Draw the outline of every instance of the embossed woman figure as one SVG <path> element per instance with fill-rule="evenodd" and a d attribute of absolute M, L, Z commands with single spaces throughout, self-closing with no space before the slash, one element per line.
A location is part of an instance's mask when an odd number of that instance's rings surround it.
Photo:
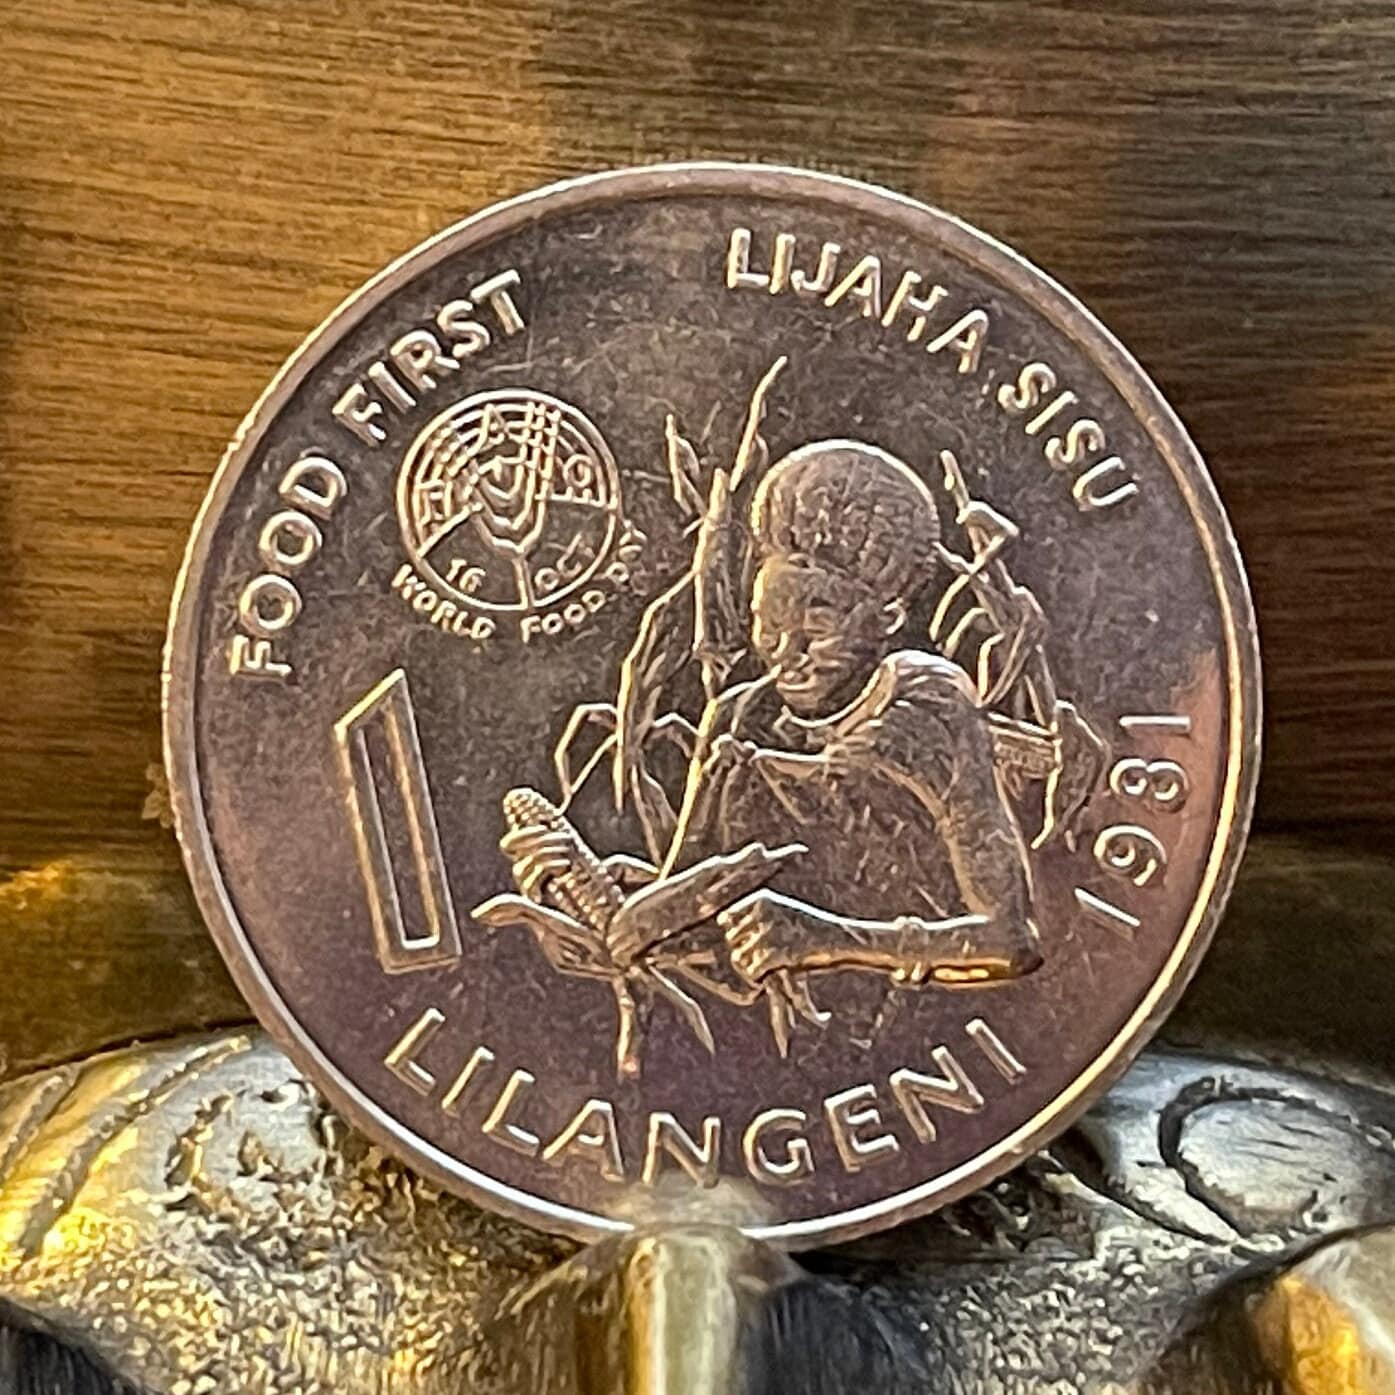
<path fill-rule="evenodd" d="M 649 855 L 597 857 L 563 811 L 529 789 L 507 796 L 505 850 L 520 894 L 495 897 L 474 912 L 486 925 L 528 924 L 560 971 L 610 980 L 621 1008 L 621 1073 L 638 1070 L 636 1048 L 655 995 L 669 1000 L 710 1048 L 712 1037 L 702 1008 L 674 978 L 741 1004 L 766 996 L 777 1043 L 784 1051 L 796 1016 L 821 1020 L 801 975 L 826 971 L 863 971 L 902 985 L 983 983 L 1023 976 L 1040 964 L 1026 839 L 1014 809 L 1032 780 L 1045 786 L 1037 844 L 1066 831 L 1098 774 L 1100 743 L 1069 702 L 1058 701 L 1041 646 L 1044 618 L 1031 592 L 1013 582 L 999 554 L 1016 527 L 968 494 L 951 454 L 941 456 L 973 558 L 944 548 L 934 498 L 910 467 L 871 443 L 835 439 L 802 446 L 771 466 L 738 525 L 723 485 L 712 496 L 690 570 L 652 604 L 625 667 L 618 703 L 578 707 L 561 746 L 567 749 L 579 715 L 608 715 L 613 733 L 584 768 L 611 749 L 641 812 Z M 673 616 L 686 594 L 692 638 L 675 656 L 701 658 L 711 695 L 696 731 L 676 712 L 668 717 L 693 737 L 677 809 L 641 756 L 628 770 L 620 758 L 622 713 L 648 712 L 637 724 L 654 735 L 660 696 L 631 685 L 640 669 L 654 673 L 653 646 L 674 638 Z M 940 634 L 957 593 L 968 589 L 991 633 L 978 648 L 974 677 L 957 661 L 961 625 L 936 653 L 907 640 Z M 760 675 L 728 684 L 722 676 L 744 662 Z M 733 557 L 745 557 L 749 588 L 734 586 Z"/>
<path fill-rule="evenodd" d="M 937 509 L 925 485 L 905 464 L 874 445 L 824 440 L 795 450 L 772 467 L 754 495 L 750 519 L 756 567 L 750 600 L 751 648 L 766 674 L 723 691 L 706 706 L 668 863 L 671 873 L 757 840 L 769 845 L 800 842 L 808 853 L 783 865 L 773 882 L 718 915 L 737 970 L 754 984 L 779 970 L 869 969 L 910 985 L 1019 977 L 1038 965 L 1026 843 L 1002 785 L 990 720 L 977 685 L 957 662 L 904 642 L 917 631 L 947 564 L 965 564 L 940 547 Z"/>

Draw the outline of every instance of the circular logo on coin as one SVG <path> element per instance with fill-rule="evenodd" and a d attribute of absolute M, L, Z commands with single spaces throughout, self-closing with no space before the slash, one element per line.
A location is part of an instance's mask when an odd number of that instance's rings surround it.
<path fill-rule="evenodd" d="M 517 1216 L 583 1236 L 655 1219 L 718 1217 L 792 1246 L 854 1235 L 964 1194 L 1066 1124 L 1122 1069 L 1188 979 L 1218 915 L 1242 845 L 1256 773 L 1257 666 L 1249 601 L 1228 526 L 1193 445 L 1139 368 L 1076 302 L 1010 252 L 942 214 L 847 180 L 755 167 L 692 164 L 583 179 L 480 215 L 409 255 L 312 336 L 238 434 L 192 540 L 172 619 L 166 741 L 179 831 L 199 899 L 240 983 L 271 1029 L 351 1119 L 444 1183 Z"/>
<path fill-rule="evenodd" d="M 478 611 L 529 614 L 554 607 L 585 587 L 610 558 L 620 530 L 620 492 L 615 463 L 597 428 L 577 409 L 544 393 L 516 388 L 469 395 L 442 412 L 419 433 L 407 451 L 399 475 L 397 507 L 404 542 L 413 564 L 439 594 Z"/>

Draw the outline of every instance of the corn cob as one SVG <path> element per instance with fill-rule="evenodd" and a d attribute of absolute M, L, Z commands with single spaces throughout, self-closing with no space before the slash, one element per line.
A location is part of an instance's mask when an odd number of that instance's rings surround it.
<path fill-rule="evenodd" d="M 518 787 L 505 793 L 502 812 L 509 831 L 544 828 L 567 836 L 570 866 L 550 876 L 539 886 L 536 897 L 594 936 L 595 967 L 610 981 L 619 1016 L 616 1050 L 617 1066 L 622 1077 L 639 1073 L 639 1040 L 649 1013 L 650 995 L 656 992 L 673 1005 L 710 1052 L 715 1049 L 708 1024 L 699 1004 L 656 964 L 646 964 L 636 958 L 636 948 L 657 943 L 673 932 L 712 916 L 724 906 L 765 882 L 785 861 L 806 851 L 800 844 L 770 850 L 760 842 L 654 882 L 628 899 L 618 882 L 559 807 L 531 787 Z M 775 1039 L 783 1056 L 797 1015 L 819 1023 L 824 1019 L 808 998 L 807 987 L 782 970 L 764 984 Z"/>
<path fill-rule="evenodd" d="M 567 834 L 572 850 L 571 865 L 568 871 L 550 877 L 541 889 L 542 898 L 596 934 L 603 942 L 606 929 L 624 901 L 624 894 L 616 880 L 558 807 L 534 789 L 525 787 L 512 789 L 503 798 L 503 815 L 510 830 L 541 827 Z"/>

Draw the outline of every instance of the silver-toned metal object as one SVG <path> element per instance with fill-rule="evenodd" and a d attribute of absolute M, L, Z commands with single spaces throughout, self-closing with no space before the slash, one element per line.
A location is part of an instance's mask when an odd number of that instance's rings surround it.
<path fill-rule="evenodd" d="M 249 1395 L 386 1392 L 393 1372 L 400 1388 L 428 1395 L 457 1395 L 464 1371 L 482 1355 L 481 1325 L 515 1282 L 535 1277 L 567 1254 L 560 1244 L 447 1197 L 348 1130 L 260 1032 L 240 1031 L 120 1052 L 23 1079 L 0 1091 L 0 1293 L 33 1321 L 104 1358 L 107 1368 L 160 1395 L 196 1395 L 227 1390 Z"/>
<path fill-rule="evenodd" d="M 352 1120 L 431 1177 L 517 1217 L 583 1237 L 697 1217 L 794 1246 L 859 1235 L 967 1194 L 1065 1126 L 1119 1073 L 1184 985 L 1215 923 L 1244 838 L 1256 770 L 1258 684 L 1253 621 L 1230 530 L 1192 444 L 1143 372 L 1077 302 L 1009 251 L 945 215 L 865 185 L 777 168 L 682 164 L 580 179 L 497 207 L 441 235 L 389 268 L 306 342 L 241 427 L 196 527 L 175 603 L 167 663 L 167 749 L 176 821 L 200 904 L 246 995 L 294 1057 Z"/>
<path fill-rule="evenodd" d="M 1395 1168 L 1395 1094 L 1204 1054 L 1148 1053 L 1075 1131 L 992 1187 L 925 1220 L 796 1265 L 768 1247 L 719 1228 L 677 1228 L 610 1239 L 580 1252 L 437 1191 L 350 1130 L 259 1032 L 210 1035 L 112 1054 L 12 1083 L 0 1095 L 0 1301 L 5 1319 L 41 1328 L 146 1392 L 333 1395 L 640 1395 L 955 1390 L 971 1395 L 1264 1395 L 1279 1388 L 1300 1395 L 1378 1395 L 1389 1389 Z"/>

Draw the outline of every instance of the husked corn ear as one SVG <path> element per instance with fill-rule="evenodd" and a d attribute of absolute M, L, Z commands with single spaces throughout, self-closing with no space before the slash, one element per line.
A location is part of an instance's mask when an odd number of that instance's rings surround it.
<path fill-rule="evenodd" d="M 572 850 L 571 866 L 566 872 L 549 878 L 543 888 L 543 898 L 601 935 L 625 900 L 622 890 L 601 861 L 558 807 L 534 789 L 524 787 L 510 790 L 503 798 L 503 813 L 510 830 L 539 827 L 566 833 Z"/>

